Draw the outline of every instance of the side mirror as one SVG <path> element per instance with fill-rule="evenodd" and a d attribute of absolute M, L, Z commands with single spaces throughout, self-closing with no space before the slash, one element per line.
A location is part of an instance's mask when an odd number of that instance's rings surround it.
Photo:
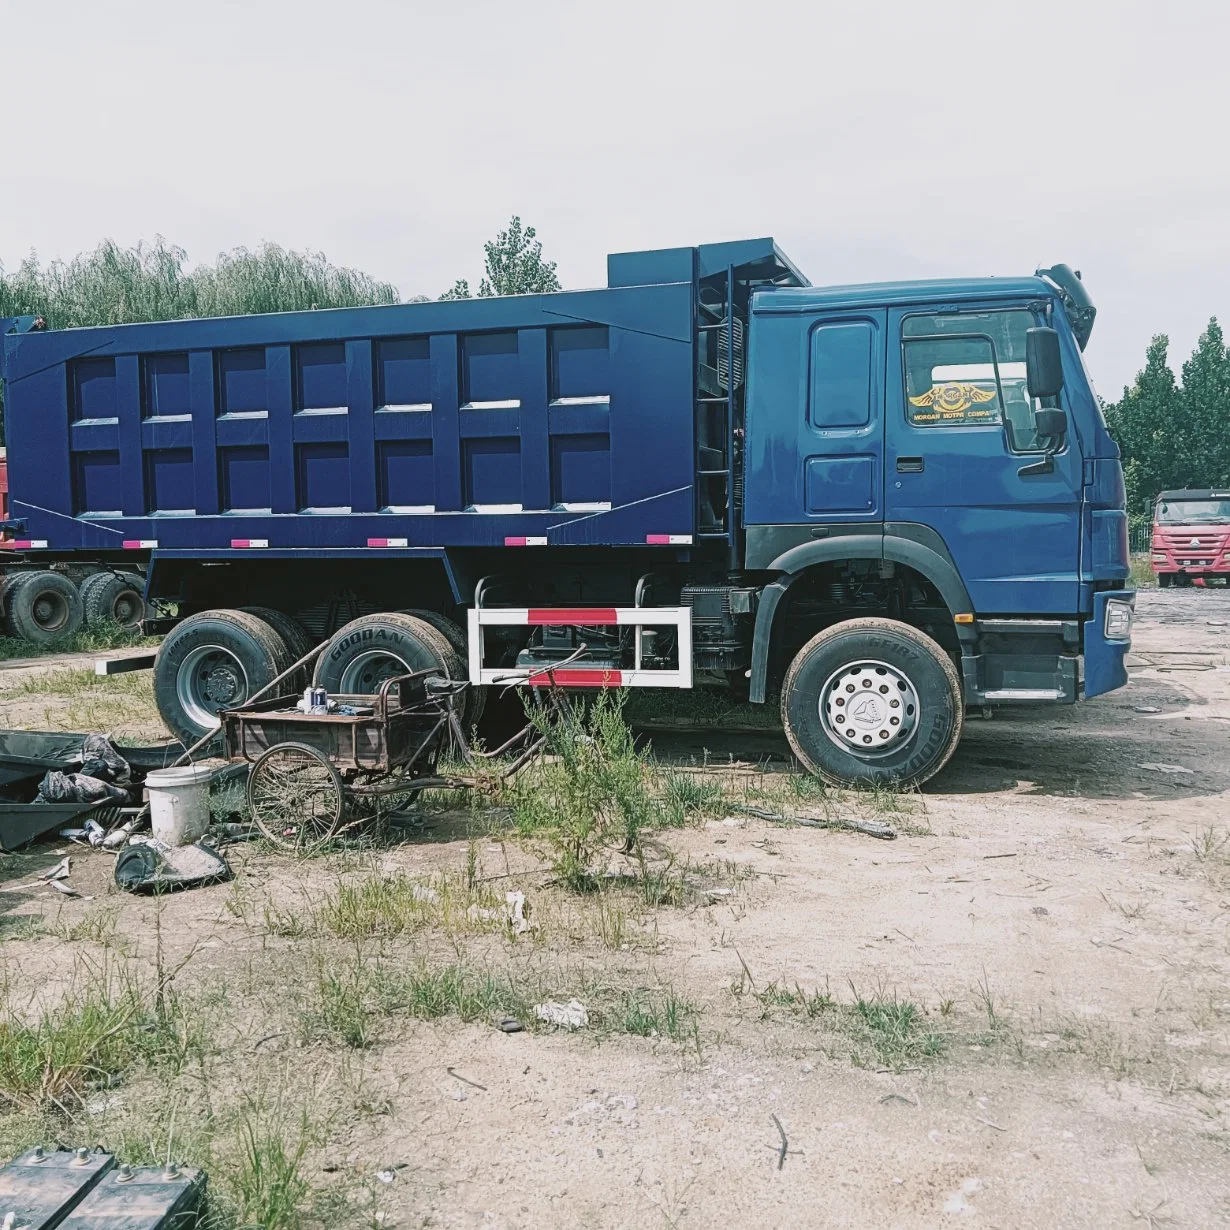
<path fill-rule="evenodd" d="M 1063 386 L 1063 371 L 1058 332 L 1051 327 L 1033 327 L 1026 330 L 1026 364 L 1028 391 L 1031 398 L 1051 398 L 1057 396 Z"/>
<path fill-rule="evenodd" d="M 1040 407 L 1034 411 L 1035 428 L 1040 439 L 1059 440 L 1067 433 L 1067 420 L 1065 412 L 1059 407 Z"/>

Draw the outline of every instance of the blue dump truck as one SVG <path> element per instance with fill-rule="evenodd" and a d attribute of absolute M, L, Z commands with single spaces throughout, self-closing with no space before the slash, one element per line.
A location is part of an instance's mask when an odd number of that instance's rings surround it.
<path fill-rule="evenodd" d="M 26 619 L 72 567 L 114 580 L 143 577 L 155 628 L 166 631 L 154 672 L 158 706 L 170 730 L 193 741 L 317 642 L 327 641 L 313 681 L 331 691 L 367 693 L 392 674 L 431 666 L 473 682 L 466 720 L 475 720 L 485 687 L 513 678 L 568 687 L 732 687 L 757 704 L 779 696 L 785 731 L 801 762 L 830 783 L 920 784 L 953 755 L 967 710 L 1011 704 L 1070 703 L 1122 686 L 1133 615 L 1122 470 L 1081 358 L 1095 310 L 1081 279 L 1063 264 L 1028 277 L 813 287 L 770 239 L 610 255 L 607 288 L 548 294 L 52 331 L 27 317 L 0 322 L 11 494 L 7 545 Z"/>

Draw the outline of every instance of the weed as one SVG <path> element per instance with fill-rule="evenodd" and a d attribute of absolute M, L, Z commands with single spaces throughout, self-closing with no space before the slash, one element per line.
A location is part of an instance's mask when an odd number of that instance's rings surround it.
<path fill-rule="evenodd" d="M 451 1015 L 466 1021 L 475 1020 L 499 1011 L 528 1023 L 531 1015 L 529 1002 L 506 980 L 487 973 L 475 974 L 456 964 L 434 969 L 424 965 L 411 971 L 381 969 L 375 984 L 381 1008 L 386 1011 L 406 1011 L 413 1017 L 429 1020 Z"/>
<path fill-rule="evenodd" d="M 778 1008 L 800 1013 L 813 1019 L 837 1009 L 837 1003 L 827 989 L 806 992 L 796 983 L 792 991 L 783 983 L 775 981 L 754 994 L 762 1008 L 762 1017 L 768 1017 L 772 1009 Z"/>
<path fill-rule="evenodd" d="M 878 990 L 870 999 L 856 995 L 852 1010 L 843 1015 L 844 1030 L 853 1045 L 852 1059 L 857 1066 L 870 1066 L 870 1059 L 896 1071 L 918 1060 L 936 1058 L 944 1052 L 945 1040 L 941 1035 L 925 1027 L 923 1010 L 912 1002 Z"/>
<path fill-rule="evenodd" d="M 81 1101 L 88 1082 L 116 1075 L 133 1063 L 149 1045 L 152 1016 L 134 985 L 102 972 L 87 975 L 67 992 L 58 1004 L 29 1020 L 14 1010 L 7 985 L 0 1027 L 0 1098 L 14 1108 L 44 1109 L 50 1106 L 66 1111 Z"/>
<path fill-rule="evenodd" d="M 272 902 L 266 902 L 263 911 L 265 929 L 268 934 L 288 938 L 302 938 L 311 934 L 313 930 L 312 921 L 309 916 L 282 909 Z"/>
<path fill-rule="evenodd" d="M 1197 860 L 1203 863 L 1213 863 L 1223 861 L 1227 858 L 1227 847 L 1230 843 L 1230 832 L 1217 830 L 1211 826 L 1198 826 L 1190 841 L 1190 845 Z"/>
<path fill-rule="evenodd" d="M 598 892 L 597 897 L 596 926 L 600 940 L 605 947 L 613 951 L 617 951 L 624 947 L 627 940 L 627 918 L 625 910 L 613 896 L 605 892 Z"/>
<path fill-rule="evenodd" d="M 310 1140 L 306 1118 L 302 1117 L 293 1141 L 288 1141 L 280 1126 L 280 1115 L 261 1116 L 249 1107 L 239 1126 L 241 1151 L 240 1166 L 232 1182 L 237 1200 L 240 1224 L 259 1225 L 264 1230 L 297 1230 L 302 1221 L 302 1207 L 309 1193 L 309 1183 L 303 1172 L 303 1162 Z"/>
<path fill-rule="evenodd" d="M 399 873 L 394 875 L 371 875 L 357 882 L 341 884 L 335 892 L 328 894 L 316 912 L 316 922 L 324 929 L 343 939 L 357 940 L 377 936 L 393 936 L 429 925 L 441 925 L 447 932 L 499 930 L 507 925 L 507 909 L 503 898 L 488 886 L 476 882 L 468 890 L 455 875 L 445 874 L 426 880 L 413 879 Z"/>
<path fill-rule="evenodd" d="M 667 1037 L 677 1042 L 692 1035 L 694 1023 L 699 1011 L 695 1004 L 677 995 L 673 989 L 667 989 L 664 993 L 657 995 L 627 992 L 622 995 L 616 1009 L 610 1016 L 611 1023 L 621 1032 L 642 1037 Z M 601 1013 L 599 1023 L 606 1019 L 606 1013 Z"/>
<path fill-rule="evenodd" d="M 0 661 L 76 652 L 86 653 L 133 647 L 153 647 L 160 643 L 160 638 L 143 637 L 138 631 L 126 629 L 113 622 L 107 622 L 100 626 L 81 630 L 67 637 L 45 644 L 38 644 L 10 636 L 0 636 Z M 126 676 L 117 676 L 112 678 L 126 678 Z"/>
<path fill-rule="evenodd" d="M 324 968 L 319 968 L 317 981 L 318 997 L 317 1011 L 307 1016 L 303 1022 L 308 1032 L 322 1033 L 339 1041 L 352 1049 L 364 1049 L 370 1044 L 371 1034 L 369 1029 L 364 968 L 360 963 L 346 973 L 340 974 Z"/>
<path fill-rule="evenodd" d="M 632 853 L 644 828 L 662 821 L 665 809 L 652 792 L 649 766 L 639 754 L 623 715 L 624 695 L 602 691 L 585 718 L 577 709 L 566 709 L 555 719 L 539 718 L 550 755 L 531 771 L 521 775 L 511 788 L 508 801 L 516 830 L 543 849 L 560 881 L 574 891 L 593 891 L 597 884 L 597 863 L 603 851 L 618 847 Z"/>
<path fill-rule="evenodd" d="M 683 825 L 693 818 L 720 814 L 725 809 L 726 793 L 721 782 L 682 772 L 670 772 L 662 780 L 661 799 L 663 810 L 663 821 L 677 825 Z"/>

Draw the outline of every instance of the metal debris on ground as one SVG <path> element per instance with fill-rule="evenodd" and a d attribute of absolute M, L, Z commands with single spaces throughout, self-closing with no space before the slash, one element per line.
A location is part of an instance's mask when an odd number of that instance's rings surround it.
<path fill-rule="evenodd" d="M 557 1001 L 548 1001 L 535 1005 L 534 1010 L 536 1019 L 571 1031 L 588 1026 L 588 1014 L 585 1006 L 573 998 L 565 1004 Z"/>
<path fill-rule="evenodd" d="M 113 876 L 117 886 L 127 891 L 137 893 L 155 893 L 222 882 L 231 879 L 231 869 L 225 858 L 203 839 L 189 845 L 172 846 L 149 835 L 135 835 L 117 856 Z"/>

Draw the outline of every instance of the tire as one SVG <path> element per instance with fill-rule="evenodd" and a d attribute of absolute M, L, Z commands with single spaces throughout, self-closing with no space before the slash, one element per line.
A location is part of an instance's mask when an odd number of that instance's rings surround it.
<path fill-rule="evenodd" d="M 413 609 L 404 612 L 420 619 L 444 635 L 460 660 L 464 678 L 468 678 L 468 638 L 461 626 L 449 618 L 432 611 L 420 609 Z M 475 727 L 481 718 L 486 705 L 486 688 L 471 686 L 462 695 L 463 707 L 459 716 L 463 729 L 469 732 Z"/>
<path fill-rule="evenodd" d="M 101 571 L 86 578 L 80 588 L 86 626 L 92 628 L 112 621 L 129 630 L 138 630 L 145 617 L 144 580 L 132 574 L 118 574 Z"/>
<path fill-rule="evenodd" d="M 844 621 L 817 634 L 799 651 L 788 671 L 782 687 L 782 720 L 791 747 L 807 769 L 832 785 L 912 788 L 928 780 L 948 762 L 960 738 L 965 712 L 960 683 L 952 661 L 938 643 L 909 625 L 879 617 Z M 844 706 L 866 695 L 861 713 Z"/>
<path fill-rule="evenodd" d="M 288 665 L 298 661 L 310 652 L 315 646 L 316 642 L 302 625 L 292 617 L 272 608 L 253 606 L 247 606 L 238 609 L 252 615 L 268 624 L 281 639 L 288 653 Z M 285 693 L 301 692 L 310 684 L 310 671 L 308 667 L 303 667 L 284 683 Z"/>
<path fill-rule="evenodd" d="M 1158 583 L 1161 588 L 1167 588 L 1171 586 L 1174 578 L 1172 573 L 1162 573 L 1158 575 Z"/>
<path fill-rule="evenodd" d="M 420 618 L 402 613 L 367 615 L 346 624 L 334 634 L 317 661 L 312 682 L 332 694 L 373 695 L 382 681 L 395 675 L 426 670 L 438 670 L 450 679 L 465 678 L 459 657 L 445 636 Z"/>
<path fill-rule="evenodd" d="M 267 623 L 249 613 L 237 610 L 208 610 L 188 617 L 173 628 L 159 648 L 154 669 L 154 697 L 164 724 L 187 748 L 219 725 L 218 712 L 239 706 L 273 681 L 293 661 L 281 639 Z"/>
<path fill-rule="evenodd" d="M 17 635 L 12 629 L 9 618 L 12 596 L 18 586 L 31 575 L 28 571 L 7 572 L 0 581 L 0 625 L 3 629 L 3 634 L 13 636 Z"/>
<path fill-rule="evenodd" d="M 27 574 L 12 590 L 8 600 L 8 624 L 13 635 L 35 644 L 48 645 L 61 641 L 81 629 L 84 617 L 82 601 L 76 586 L 66 576 L 48 571 L 38 571 Z"/>

